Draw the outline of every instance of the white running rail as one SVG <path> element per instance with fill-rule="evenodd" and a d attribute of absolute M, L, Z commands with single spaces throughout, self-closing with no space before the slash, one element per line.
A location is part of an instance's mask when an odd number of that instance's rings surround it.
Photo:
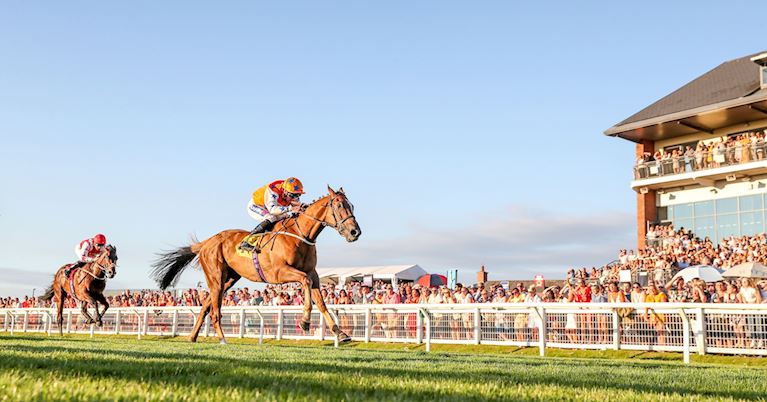
<path fill-rule="evenodd" d="M 538 303 L 534 304 L 469 304 L 329 305 L 330 310 L 338 317 L 340 327 L 358 342 L 401 342 L 425 344 L 428 351 L 432 344 L 484 344 L 539 348 L 541 357 L 550 348 L 633 350 L 682 352 L 687 363 L 691 353 L 705 353 L 767 356 L 767 305 L 654 303 L 648 304 L 614 303 Z M 140 338 L 145 335 L 179 336 L 190 334 L 200 307 L 144 307 L 110 308 L 104 317 L 102 327 L 85 325 L 78 309 L 65 309 L 64 333 L 134 335 Z M 317 309 L 313 308 L 311 329 L 305 332 L 300 329 L 302 306 L 254 307 L 223 307 L 222 312 L 222 328 L 228 337 L 267 339 L 333 339 Z M 48 308 L 0 309 L 0 331 L 12 334 L 37 332 L 55 335 L 59 330 L 55 320 L 55 310 Z M 208 318 L 200 336 L 216 336 Z"/>

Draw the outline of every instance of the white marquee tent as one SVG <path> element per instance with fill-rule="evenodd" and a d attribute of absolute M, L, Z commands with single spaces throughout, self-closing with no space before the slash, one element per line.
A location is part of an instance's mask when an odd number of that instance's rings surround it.
<path fill-rule="evenodd" d="M 368 266 L 362 267 L 342 267 L 320 268 L 317 269 L 321 282 L 333 282 L 341 285 L 345 284 L 347 280 L 361 280 L 366 276 L 372 276 L 373 280 L 381 280 L 389 282 L 395 285 L 399 282 L 404 281 L 415 281 L 421 276 L 428 273 L 417 264 L 415 265 Z"/>

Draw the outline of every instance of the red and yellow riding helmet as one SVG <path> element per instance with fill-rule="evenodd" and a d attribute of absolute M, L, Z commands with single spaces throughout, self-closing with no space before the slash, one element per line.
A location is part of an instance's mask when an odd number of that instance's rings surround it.
<path fill-rule="evenodd" d="M 300 180 L 294 177 L 290 177 L 283 181 L 282 186 L 283 190 L 288 193 L 295 194 L 304 194 L 303 185 Z"/>

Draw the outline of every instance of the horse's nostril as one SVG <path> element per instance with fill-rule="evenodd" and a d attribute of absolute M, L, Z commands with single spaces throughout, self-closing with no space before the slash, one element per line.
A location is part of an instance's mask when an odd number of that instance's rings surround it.
<path fill-rule="evenodd" d="M 355 229 L 354 229 L 350 231 L 350 234 L 355 237 L 359 235 L 359 231 Z"/>

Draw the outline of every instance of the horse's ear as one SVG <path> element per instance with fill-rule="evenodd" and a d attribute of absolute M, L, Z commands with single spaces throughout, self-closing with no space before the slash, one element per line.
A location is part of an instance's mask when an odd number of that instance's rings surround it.
<path fill-rule="evenodd" d="M 344 187 L 340 187 L 338 190 L 339 193 L 345 194 L 343 188 Z"/>
<path fill-rule="evenodd" d="M 335 196 L 336 194 L 336 193 L 329 185 L 327 186 L 328 192 L 331 196 Z"/>

